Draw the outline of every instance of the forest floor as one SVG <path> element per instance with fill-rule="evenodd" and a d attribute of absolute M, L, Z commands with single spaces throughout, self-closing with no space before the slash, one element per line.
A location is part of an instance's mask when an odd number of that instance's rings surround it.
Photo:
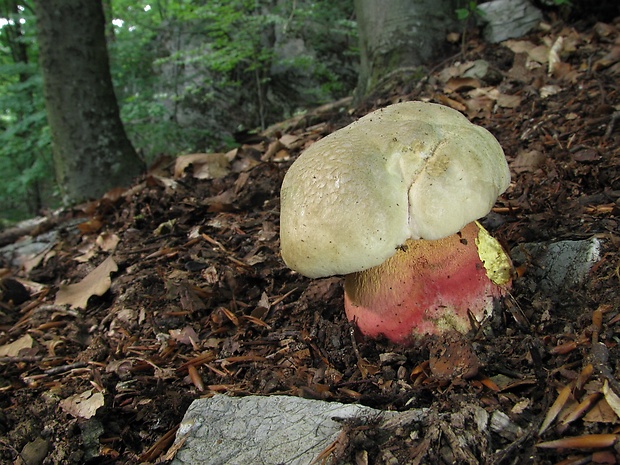
<path fill-rule="evenodd" d="M 233 396 L 283 394 L 366 405 L 381 409 L 428 408 L 427 420 L 386 432 L 381 425 L 351 425 L 327 458 L 337 463 L 483 463 L 488 464 L 619 463 L 620 275 L 620 22 L 580 29 L 559 23 L 515 41 L 494 45 L 470 38 L 466 52 L 421 73 L 410 70 L 393 76 L 363 105 L 352 110 L 343 101 L 278 125 L 223 157 L 195 157 L 192 167 L 161 163 L 131 189 L 112 192 L 101 199 L 46 219 L 36 232 L 4 248 L 0 308 L 0 463 L 54 464 L 165 463 L 175 454 L 171 441 L 191 401 L 220 392 Z M 494 319 L 460 342 L 479 366 L 474 377 L 461 378 L 463 359 L 443 355 L 454 342 L 427 337 L 407 349 L 353 335 L 343 313 L 342 278 L 309 280 L 287 269 L 279 255 L 279 187 L 285 172 L 304 147 L 376 108 L 407 100 L 423 100 L 450 105 L 493 133 L 503 146 L 512 170 L 512 183 L 484 224 L 509 250 L 530 243 L 597 238 L 601 244 L 600 256 L 583 285 L 547 292 L 533 276 L 534 262 L 515 263 L 518 272 L 511 293 Z M 468 75 L 478 59 L 486 61 L 490 70 Z M 205 171 L 229 170 L 222 178 L 205 179 Z M 23 244 L 41 243 L 50 242 L 35 253 Z"/>

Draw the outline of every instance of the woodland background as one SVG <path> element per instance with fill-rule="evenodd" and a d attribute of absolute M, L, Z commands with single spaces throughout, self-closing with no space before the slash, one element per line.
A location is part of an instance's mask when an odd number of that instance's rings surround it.
<path fill-rule="evenodd" d="M 34 465 L 167 463 L 178 453 L 174 438 L 187 408 L 195 399 L 225 392 L 229 397 L 277 394 L 358 404 L 401 413 L 423 408 L 427 414 L 404 424 L 348 423 L 315 463 L 395 464 L 399 463 L 536 464 L 620 463 L 620 196 L 620 16 L 618 0 L 536 1 L 544 13 L 543 22 L 525 36 L 490 44 L 474 24 L 478 3 L 447 0 L 356 0 L 335 6 L 320 1 L 204 1 L 147 2 L 106 2 L 111 68 L 125 128 L 146 162 L 165 160 L 131 186 L 88 203 L 54 211 L 28 229 L 6 228 L 0 239 L 0 462 Z M 505 151 L 513 182 L 483 223 L 511 254 L 516 270 L 512 292 L 495 314 L 462 340 L 426 338 L 407 348 L 357 335 L 345 318 L 341 277 L 309 280 L 287 268 L 281 259 L 279 237 L 279 189 L 287 169 L 307 146 L 374 110 L 396 102 L 422 100 L 451 106 L 494 134 Z M 38 59 L 46 49 L 35 44 L 32 6 L 100 4 L 92 0 L 0 0 L 2 63 L 0 117 L 2 122 L 0 211 L 17 217 L 33 213 L 60 201 L 51 171 L 51 131 L 47 128 Z M 408 68 L 402 73 L 375 65 L 385 75 L 368 95 L 353 102 L 363 79 L 365 34 L 355 32 L 365 16 L 352 13 L 360 5 L 428 5 L 426 12 L 436 18 L 440 7 L 452 7 L 439 19 L 453 18 L 456 36 L 443 56 L 414 65 L 398 57 L 387 61 Z M 199 170 L 172 161 L 181 152 L 223 151 L 232 146 L 229 172 L 210 180 Z M 593 265 L 581 281 L 548 279 L 561 254 L 529 252 L 596 245 L 597 249 L 566 261 Z M 61 64 L 73 66 L 88 42 L 82 39 Z M 422 48 L 412 40 L 404 47 L 410 56 Z"/>
<path fill-rule="evenodd" d="M 106 32 L 111 72 L 125 130 L 135 148 L 148 165 L 160 155 L 226 150 L 236 145 L 235 139 L 312 107 L 349 95 L 356 85 L 358 60 L 356 27 L 352 0 L 333 2 L 327 0 L 305 1 L 241 0 L 213 2 L 105 0 Z M 18 220 L 59 204 L 59 193 L 54 181 L 50 130 L 47 123 L 32 1 L 0 0 L 0 171 L 4 175 L 0 187 L 0 221 Z"/>

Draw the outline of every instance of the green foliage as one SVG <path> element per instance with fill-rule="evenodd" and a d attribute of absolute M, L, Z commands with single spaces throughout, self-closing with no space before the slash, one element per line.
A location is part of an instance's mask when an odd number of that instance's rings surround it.
<path fill-rule="evenodd" d="M 484 16 L 484 11 L 478 7 L 478 3 L 477 0 L 470 0 L 464 7 L 456 9 L 455 12 L 458 20 L 462 22 L 463 26 L 463 31 L 461 35 L 461 53 L 465 55 L 466 47 L 467 33 L 469 28 L 475 23 L 476 19 Z"/>
<path fill-rule="evenodd" d="M 3 174 L 3 181 L 0 185 L 0 217 L 11 220 L 19 220 L 36 213 L 41 207 L 54 205 L 54 198 L 50 194 L 54 189 L 52 170 L 51 140 L 46 119 L 42 88 L 42 81 L 37 64 L 37 50 L 33 29 L 34 21 L 28 4 L 21 2 L 24 6 L 19 7 L 13 2 L 4 2 L 0 11 L 3 25 L 0 29 L 0 119 L 0 170 Z"/>
<path fill-rule="evenodd" d="M 295 112 L 350 94 L 356 83 L 357 75 L 356 24 L 352 18 L 353 0 L 298 0 L 291 2 L 272 0 L 103 0 L 108 22 L 107 34 L 111 71 L 123 122 L 132 142 L 149 162 L 161 154 L 174 155 L 185 152 L 226 149 L 234 143 L 233 132 L 239 129 L 254 129 L 280 120 Z M 56 204 L 50 132 L 47 125 L 31 0 L 0 0 L 0 169 L 4 177 L 0 187 L 0 218 L 19 219 Z"/>
<path fill-rule="evenodd" d="M 226 148 L 232 139 L 232 132 L 241 127 L 249 128 L 262 127 L 290 115 L 285 94 L 294 94 L 310 107 L 350 93 L 356 82 L 356 52 L 351 44 L 356 43 L 356 23 L 346 17 L 353 12 L 352 1 L 332 2 L 327 0 L 288 2 L 264 0 L 190 1 L 160 1 L 148 8 L 152 2 L 121 0 L 113 0 L 113 16 L 124 24 L 115 28 L 115 40 L 111 45 L 112 69 L 124 121 L 131 139 L 149 160 L 158 153 L 171 153 Z M 296 38 L 312 46 L 313 52 L 288 55 L 281 45 L 288 38 Z M 348 63 L 343 67 L 343 55 Z"/>
<path fill-rule="evenodd" d="M 477 16 L 479 17 L 483 16 L 484 12 L 478 6 L 477 1 L 473 0 L 467 3 L 465 7 L 459 8 L 455 10 L 458 21 L 466 21 L 472 18 Z"/>

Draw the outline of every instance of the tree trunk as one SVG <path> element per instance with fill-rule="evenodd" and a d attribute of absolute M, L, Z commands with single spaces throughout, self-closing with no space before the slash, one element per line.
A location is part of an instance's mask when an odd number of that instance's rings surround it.
<path fill-rule="evenodd" d="M 360 72 L 356 97 L 358 101 L 370 92 L 383 77 L 400 68 L 420 66 L 443 54 L 446 46 L 446 33 L 455 28 L 457 2 L 453 0 L 354 0 L 360 40 Z"/>
<path fill-rule="evenodd" d="M 105 38 L 105 22 L 101 0 L 34 0 L 43 81 L 48 120 L 52 135 L 55 171 L 65 202 L 72 203 L 100 196 L 112 187 L 127 185 L 145 169 L 127 137 L 120 119 L 118 106 L 112 84 Z"/>

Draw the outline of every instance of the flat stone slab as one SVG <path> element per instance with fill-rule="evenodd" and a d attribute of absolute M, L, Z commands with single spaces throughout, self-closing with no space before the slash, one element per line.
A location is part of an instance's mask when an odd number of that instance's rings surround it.
<path fill-rule="evenodd" d="M 521 37 L 538 25 L 543 18 L 541 11 L 535 7 L 527 0 L 494 0 L 477 6 L 483 12 L 482 21 L 485 25 L 484 32 L 484 36 L 486 40 L 492 43 L 498 43 L 508 39 Z"/>
<path fill-rule="evenodd" d="M 531 243 L 523 244 L 512 249 L 511 256 L 515 263 L 528 263 L 528 273 L 536 277 L 538 286 L 545 292 L 554 293 L 573 286 L 583 284 L 592 268 L 600 258 L 601 244 L 595 237 L 587 240 L 563 241 L 548 243 Z"/>
<path fill-rule="evenodd" d="M 174 465 L 272 465 L 280 464 L 293 465 L 307 465 L 313 462 L 338 436 L 345 424 L 337 419 L 368 418 L 387 420 L 402 414 L 395 412 L 378 410 L 359 405 L 320 401 L 282 395 L 266 396 L 231 397 L 218 394 L 213 397 L 194 401 L 186 413 L 177 433 L 176 443 L 181 445 L 172 463 Z M 322 463 L 320 459 L 316 463 Z"/>

